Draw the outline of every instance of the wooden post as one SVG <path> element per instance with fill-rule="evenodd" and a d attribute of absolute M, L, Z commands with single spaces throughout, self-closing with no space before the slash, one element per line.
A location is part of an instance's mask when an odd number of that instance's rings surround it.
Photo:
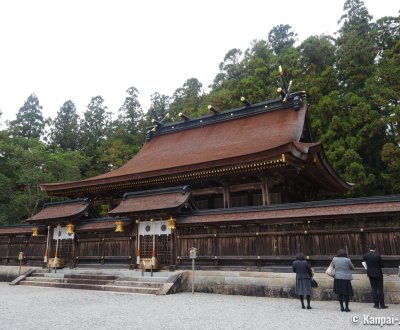
<path fill-rule="evenodd" d="M 263 204 L 264 206 L 269 205 L 270 205 L 270 197 L 268 185 L 268 181 L 266 177 L 264 177 L 261 179 L 262 183 L 262 194 Z"/>
<path fill-rule="evenodd" d="M 136 260 L 136 264 L 139 266 L 137 267 L 141 267 L 141 259 L 140 242 L 140 236 L 139 227 L 140 221 L 137 221 L 137 226 L 136 233 L 137 243 Z"/>
<path fill-rule="evenodd" d="M 52 254 L 52 243 L 53 239 L 52 230 L 51 226 L 48 226 L 49 245 L 48 246 L 48 257 L 47 266 L 49 274 L 51 271 L 51 269 L 49 261 L 50 257 Z"/>
<path fill-rule="evenodd" d="M 8 237 L 7 246 L 6 262 L 7 265 L 9 262 L 9 257 L 10 247 L 11 241 L 11 237 Z"/>
<path fill-rule="evenodd" d="M 257 266 L 260 267 L 261 267 L 261 260 L 257 258 L 259 258 L 261 254 L 261 238 L 259 234 L 260 230 L 260 225 L 257 225 L 256 228 L 255 248 L 256 252 L 257 262 Z"/>
<path fill-rule="evenodd" d="M 60 225 L 57 225 L 57 236 L 56 247 L 54 261 L 54 272 L 56 273 L 57 266 L 58 260 L 58 253 L 59 243 L 60 229 Z"/>
<path fill-rule="evenodd" d="M 218 235 L 218 230 L 215 226 L 215 228 L 213 228 L 213 249 L 214 261 L 214 265 L 217 266 L 218 264 L 218 258 L 217 260 L 218 254 L 218 240 L 217 233 Z"/>
<path fill-rule="evenodd" d="M 231 202 L 229 189 L 229 185 L 225 183 L 223 185 L 223 192 L 224 208 L 230 208 Z"/>

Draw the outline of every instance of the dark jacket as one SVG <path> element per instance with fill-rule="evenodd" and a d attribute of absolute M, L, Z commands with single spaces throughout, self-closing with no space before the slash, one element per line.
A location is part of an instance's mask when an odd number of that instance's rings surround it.
<path fill-rule="evenodd" d="M 363 255 L 363 261 L 365 261 L 367 266 L 367 276 L 370 277 L 374 278 L 383 277 L 382 268 L 384 267 L 383 262 L 381 256 L 377 253 L 371 251 Z"/>
<path fill-rule="evenodd" d="M 293 263 L 293 272 L 297 273 L 296 274 L 296 279 L 310 279 L 311 277 L 311 268 L 309 264 L 306 260 L 295 260 Z"/>

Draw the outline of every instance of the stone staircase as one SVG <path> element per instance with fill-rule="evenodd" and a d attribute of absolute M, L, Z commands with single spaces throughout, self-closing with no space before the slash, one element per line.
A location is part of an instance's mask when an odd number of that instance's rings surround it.
<path fill-rule="evenodd" d="M 142 277 L 139 271 L 102 273 L 97 270 L 80 272 L 79 270 L 69 270 L 65 272 L 50 273 L 45 270 L 39 270 L 35 269 L 20 276 L 9 284 L 16 285 L 77 289 L 94 290 L 111 292 L 126 293 L 143 294 L 164 295 L 177 292 L 184 276 L 184 273 L 157 273 L 152 277 L 146 272 Z"/>

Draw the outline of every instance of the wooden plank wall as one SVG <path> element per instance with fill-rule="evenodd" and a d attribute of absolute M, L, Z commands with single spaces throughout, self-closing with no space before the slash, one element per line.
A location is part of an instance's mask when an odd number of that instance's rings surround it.
<path fill-rule="evenodd" d="M 264 223 L 197 226 L 186 226 L 178 227 L 173 235 L 156 237 L 158 256 L 162 265 L 169 265 L 175 262 L 179 265 L 190 265 L 189 250 L 195 246 L 198 250 L 197 264 L 208 266 L 253 266 L 258 267 L 291 263 L 297 252 L 303 252 L 315 266 L 327 264 L 340 248 L 345 249 L 359 267 L 362 255 L 366 251 L 368 242 L 374 242 L 386 261 L 384 265 L 397 267 L 400 259 L 400 216 L 391 217 L 304 221 L 293 223 L 268 224 Z M 61 241 L 60 252 L 66 259 L 67 266 L 85 265 L 124 265 L 134 268 L 137 252 L 135 230 L 132 228 L 122 233 L 108 232 L 86 233 L 76 233 L 75 240 Z M 18 265 L 18 253 L 22 251 L 26 257 L 23 264 L 42 265 L 45 252 L 46 236 L 0 236 L 0 264 Z M 152 245 L 151 236 L 148 240 L 141 238 L 142 257 L 151 257 Z M 52 240 L 52 251 L 50 257 L 54 254 L 56 241 Z"/>
<path fill-rule="evenodd" d="M 46 236 L 39 236 L 35 237 L 31 236 L 0 236 L 0 264 L 13 265 L 18 265 L 19 263 L 18 256 L 20 251 L 24 253 L 24 257 L 23 264 L 30 265 L 42 265 L 45 252 Z"/>
<path fill-rule="evenodd" d="M 400 220 L 397 216 L 390 218 L 368 219 L 350 219 L 310 221 L 305 221 L 294 223 L 266 224 L 218 225 L 183 227 L 178 227 L 176 232 L 177 244 L 176 248 L 178 264 L 183 265 L 191 263 L 188 257 L 190 247 L 197 247 L 198 253 L 197 264 L 211 266 L 242 265 L 265 266 L 275 264 L 290 264 L 298 252 L 303 252 L 315 266 L 327 264 L 337 253 L 338 249 L 345 249 L 350 257 L 360 264 L 362 256 L 367 250 L 367 245 L 371 242 L 376 244 L 379 252 L 383 255 L 387 265 L 397 266 L 400 255 Z"/>

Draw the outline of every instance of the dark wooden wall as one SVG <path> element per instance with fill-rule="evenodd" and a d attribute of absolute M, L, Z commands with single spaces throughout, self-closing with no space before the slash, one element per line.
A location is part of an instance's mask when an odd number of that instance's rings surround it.
<path fill-rule="evenodd" d="M 274 224 L 260 223 L 247 224 L 178 226 L 173 235 L 156 236 L 157 256 L 162 266 L 174 265 L 186 267 L 190 264 L 189 249 L 195 246 L 198 250 L 197 265 L 208 267 L 232 266 L 247 267 L 259 267 L 277 265 L 290 265 L 298 252 L 303 252 L 314 266 L 327 265 L 340 248 L 346 249 L 356 266 L 361 266 L 362 255 L 367 251 L 367 245 L 372 242 L 376 244 L 378 252 L 382 254 L 387 267 L 398 267 L 400 258 L 400 216 L 374 218 L 352 218 L 331 220 L 327 219 Z M 113 265 L 135 267 L 137 252 L 136 227 L 121 233 L 109 232 L 75 233 L 75 240 L 60 240 L 59 255 L 64 258 L 67 266 L 95 265 L 102 266 Z M 18 252 L 25 252 L 24 264 L 33 265 L 42 265 L 45 252 L 46 236 L 18 236 L 12 237 L 0 236 L 0 264 L 18 265 Z M 152 236 L 140 236 L 141 257 L 148 258 L 152 256 Z M 51 240 L 50 257 L 54 257 L 56 240 Z"/>
<path fill-rule="evenodd" d="M 24 257 L 23 264 L 32 265 L 42 265 L 45 252 L 46 236 L 39 236 L 35 237 L 31 236 L 0 236 L 0 264 L 15 265 L 19 264 L 18 256 L 20 251 L 24 253 Z"/>
<path fill-rule="evenodd" d="M 362 255 L 367 251 L 368 244 L 374 242 L 386 261 L 385 265 L 397 267 L 400 259 L 400 217 L 384 217 L 376 219 L 352 219 L 305 221 L 294 223 L 266 224 L 218 225 L 183 227 L 178 227 L 176 232 L 178 264 L 183 265 L 191 263 L 188 257 L 190 247 L 197 247 L 198 253 L 197 264 L 207 266 L 223 266 L 232 265 L 255 266 L 264 266 L 276 264 L 290 264 L 298 252 L 303 252 L 315 266 L 322 265 L 327 265 L 339 249 L 345 249 L 350 257 L 354 260 L 357 266 L 361 266 Z"/>

